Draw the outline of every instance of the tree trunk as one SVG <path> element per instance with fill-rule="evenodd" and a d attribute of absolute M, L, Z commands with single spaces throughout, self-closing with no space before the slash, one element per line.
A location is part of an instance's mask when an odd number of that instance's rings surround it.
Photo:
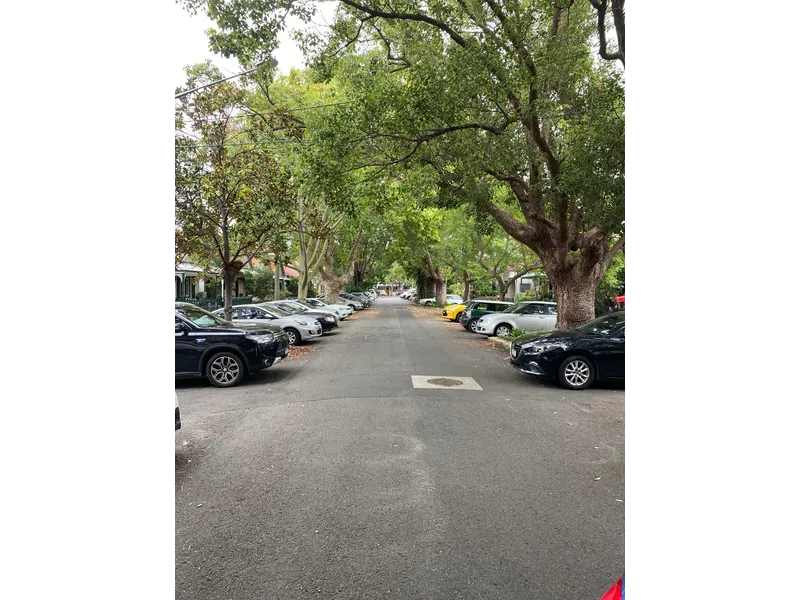
<path fill-rule="evenodd" d="M 470 299 L 470 293 L 471 291 L 470 286 L 471 280 L 467 271 L 463 271 L 464 296 L 464 300 L 466 301 Z"/>
<path fill-rule="evenodd" d="M 335 278 L 331 280 L 323 280 L 323 284 L 326 302 L 335 304 L 340 302 L 338 298 L 341 291 L 345 286 L 348 280 L 340 278 Z"/>
<path fill-rule="evenodd" d="M 434 279 L 435 297 L 437 303 L 443 306 L 446 304 L 446 283 L 440 269 L 438 267 L 435 271 L 433 279 Z"/>
<path fill-rule="evenodd" d="M 275 259 L 274 282 L 274 300 L 280 300 L 280 285 L 281 267 L 279 258 L 276 254 Z"/>
<path fill-rule="evenodd" d="M 570 329 L 583 324 L 595 318 L 595 298 L 598 282 L 591 276 L 582 278 L 576 277 L 574 275 L 555 279 L 553 283 L 558 310 L 556 329 Z"/>
<path fill-rule="evenodd" d="M 307 269 L 300 271 L 300 275 L 298 279 L 298 299 L 301 301 L 305 301 L 307 298 L 309 279 Z"/>
<path fill-rule="evenodd" d="M 232 309 L 233 287 L 238 271 L 238 270 L 231 266 L 224 266 L 223 269 L 224 293 L 224 318 L 229 321 L 232 319 Z"/>

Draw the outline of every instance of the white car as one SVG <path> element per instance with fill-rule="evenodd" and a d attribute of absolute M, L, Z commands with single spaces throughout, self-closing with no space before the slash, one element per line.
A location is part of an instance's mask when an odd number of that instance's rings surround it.
<path fill-rule="evenodd" d="M 416 292 L 416 288 L 412 288 L 405 291 L 400 294 L 401 299 L 402 298 L 407 299 L 411 296 Z"/>
<path fill-rule="evenodd" d="M 258 324 L 268 323 L 279 326 L 287 335 L 290 345 L 294 345 L 299 342 L 322 337 L 322 328 L 319 322 L 314 318 L 297 315 L 283 315 L 272 309 L 268 303 L 259 304 L 234 306 L 231 320 L 235 325 Z M 211 313 L 224 319 L 224 309 L 220 309 Z"/>
<path fill-rule="evenodd" d="M 555 330 L 557 315 L 556 302 L 528 301 L 519 304 L 503 312 L 487 314 L 479 318 L 475 326 L 474 332 L 488 336 L 509 337 L 513 329 L 528 330 Z"/>
<path fill-rule="evenodd" d="M 457 295 L 446 295 L 446 306 L 454 304 L 462 304 L 463 300 L 461 296 Z M 419 300 L 419 304 L 425 306 L 432 303 L 436 302 L 436 298 L 427 298 Z"/>
<path fill-rule="evenodd" d="M 339 311 L 340 320 L 343 320 L 354 313 L 354 308 L 345 304 L 330 304 L 321 299 L 315 298 L 307 298 L 305 303 L 308 307 L 313 309 L 322 308 L 332 308 Z M 298 302 L 302 302 L 298 300 Z"/>
<path fill-rule="evenodd" d="M 308 311 L 312 311 L 316 313 L 324 313 L 332 316 L 336 319 L 337 325 L 341 318 L 340 314 L 343 314 L 341 310 L 327 306 L 316 308 L 312 308 L 294 300 L 280 300 L 270 302 L 279 306 L 283 304 L 294 308 L 302 312 Z"/>

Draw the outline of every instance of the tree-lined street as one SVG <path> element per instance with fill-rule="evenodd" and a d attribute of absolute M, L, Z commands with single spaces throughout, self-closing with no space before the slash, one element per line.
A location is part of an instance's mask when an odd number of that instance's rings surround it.
<path fill-rule="evenodd" d="M 200 380 L 176 383 L 185 425 L 176 434 L 176 589 L 178 598 L 549 598 L 598 598 L 624 569 L 624 390 L 608 385 L 573 393 L 549 383 L 541 383 L 508 367 L 508 352 L 441 320 L 440 311 L 422 309 L 394 297 L 381 299 L 330 340 L 316 343 L 311 353 L 253 376 L 238 387 L 221 391 Z M 411 376 L 472 377 L 483 390 L 414 389 Z"/>

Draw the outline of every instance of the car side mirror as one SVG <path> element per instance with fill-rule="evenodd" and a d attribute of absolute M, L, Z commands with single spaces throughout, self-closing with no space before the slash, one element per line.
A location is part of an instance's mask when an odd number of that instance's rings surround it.
<path fill-rule="evenodd" d="M 176 323 L 175 324 L 175 333 L 184 333 L 186 330 L 186 325 L 182 323 L 178 322 Z"/>

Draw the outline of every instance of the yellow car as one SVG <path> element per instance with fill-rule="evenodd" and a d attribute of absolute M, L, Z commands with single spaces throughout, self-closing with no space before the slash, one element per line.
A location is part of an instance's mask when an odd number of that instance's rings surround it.
<path fill-rule="evenodd" d="M 461 316 L 462 312 L 466 309 L 466 305 L 462 303 L 460 304 L 452 304 L 444 307 L 442 311 L 442 316 L 446 317 L 452 321 L 456 322 L 460 321 Z"/>

